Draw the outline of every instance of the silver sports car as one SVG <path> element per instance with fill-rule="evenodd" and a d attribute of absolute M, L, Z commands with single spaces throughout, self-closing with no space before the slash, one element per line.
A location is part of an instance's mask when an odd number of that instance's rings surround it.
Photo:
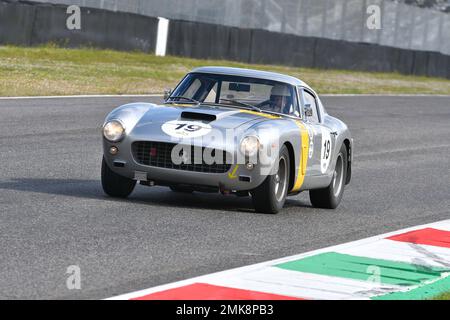
<path fill-rule="evenodd" d="M 148 186 L 160 185 L 169 187 L 175 192 L 218 192 L 240 196 L 251 196 L 256 211 L 264 213 L 276 213 L 283 207 L 286 197 L 308 190 L 312 205 L 321 208 L 336 208 L 340 202 L 346 185 L 350 182 L 351 174 L 353 140 L 349 130 L 343 122 L 327 113 L 319 97 L 307 84 L 296 78 L 276 73 L 244 69 L 220 67 L 202 67 L 189 72 L 174 89 L 166 92 L 164 104 L 134 103 L 115 108 L 107 117 L 103 125 L 103 142 L 102 185 L 106 194 L 115 197 L 128 197 L 137 183 Z"/>

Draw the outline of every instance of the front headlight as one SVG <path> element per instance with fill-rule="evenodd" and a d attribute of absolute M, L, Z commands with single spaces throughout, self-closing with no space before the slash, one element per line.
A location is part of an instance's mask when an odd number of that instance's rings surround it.
<path fill-rule="evenodd" d="M 260 142 L 258 137 L 254 136 L 247 136 L 242 140 L 240 145 L 240 149 L 243 154 L 247 156 L 253 156 L 259 151 L 260 147 Z"/>
<path fill-rule="evenodd" d="M 111 142 L 116 142 L 123 138 L 125 131 L 125 130 L 123 126 L 120 122 L 116 120 L 113 120 L 106 123 L 103 128 L 103 134 L 105 138 Z"/>

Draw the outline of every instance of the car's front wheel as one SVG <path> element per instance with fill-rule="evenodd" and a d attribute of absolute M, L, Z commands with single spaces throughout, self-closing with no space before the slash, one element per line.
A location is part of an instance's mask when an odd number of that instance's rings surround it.
<path fill-rule="evenodd" d="M 338 156 L 337 154 L 335 169 L 333 175 L 332 181 L 328 187 L 322 189 L 310 190 L 309 193 L 311 202 L 313 206 L 318 208 L 335 209 L 339 204 L 342 198 L 344 191 L 347 173 L 347 151 L 345 146 L 343 145 L 340 150 Z"/>
<path fill-rule="evenodd" d="M 267 177 L 262 184 L 255 189 L 251 191 L 253 204 L 256 211 L 261 213 L 274 214 L 279 212 L 283 208 L 286 198 L 288 190 L 290 166 L 289 157 L 289 153 L 287 147 L 283 146 L 279 153 L 278 164 L 278 169 L 276 173 Z"/>
<path fill-rule="evenodd" d="M 103 189 L 106 194 L 113 197 L 126 198 L 131 194 L 135 187 L 137 181 L 122 176 L 117 174 L 111 170 L 103 158 L 102 163 L 101 180 Z"/>

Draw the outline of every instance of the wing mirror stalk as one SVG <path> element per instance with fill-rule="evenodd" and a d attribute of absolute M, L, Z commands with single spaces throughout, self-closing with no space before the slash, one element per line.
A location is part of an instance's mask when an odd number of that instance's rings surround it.
<path fill-rule="evenodd" d="M 305 104 L 305 116 L 308 117 L 312 117 L 313 115 L 313 111 L 311 105 L 312 104 Z"/>
<path fill-rule="evenodd" d="M 172 89 L 167 89 L 163 91 L 165 92 L 164 93 L 163 97 L 165 101 L 169 98 L 172 92 Z"/>

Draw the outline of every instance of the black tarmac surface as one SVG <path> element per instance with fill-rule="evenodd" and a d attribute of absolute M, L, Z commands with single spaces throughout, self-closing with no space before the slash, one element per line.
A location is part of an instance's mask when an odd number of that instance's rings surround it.
<path fill-rule="evenodd" d="M 74 298 L 93 299 L 104 298 L 204 274 L 304 252 L 412 226 L 450 218 L 450 97 L 406 97 L 354 96 L 348 97 L 324 97 L 323 101 L 329 113 L 343 119 L 349 126 L 355 139 L 355 151 L 352 183 L 347 187 L 340 207 L 335 210 L 312 209 L 307 192 L 288 199 L 284 210 L 278 215 L 254 214 L 250 198 L 195 193 L 191 195 L 176 194 L 167 188 L 138 186 L 128 200 L 115 200 L 104 195 L 100 183 L 100 169 L 102 156 L 100 127 L 106 114 L 116 106 L 130 101 L 159 101 L 159 98 L 76 98 L 0 100 L 0 299 L 21 299 Z M 81 290 L 67 290 L 67 267 L 78 265 L 81 271 Z"/>

